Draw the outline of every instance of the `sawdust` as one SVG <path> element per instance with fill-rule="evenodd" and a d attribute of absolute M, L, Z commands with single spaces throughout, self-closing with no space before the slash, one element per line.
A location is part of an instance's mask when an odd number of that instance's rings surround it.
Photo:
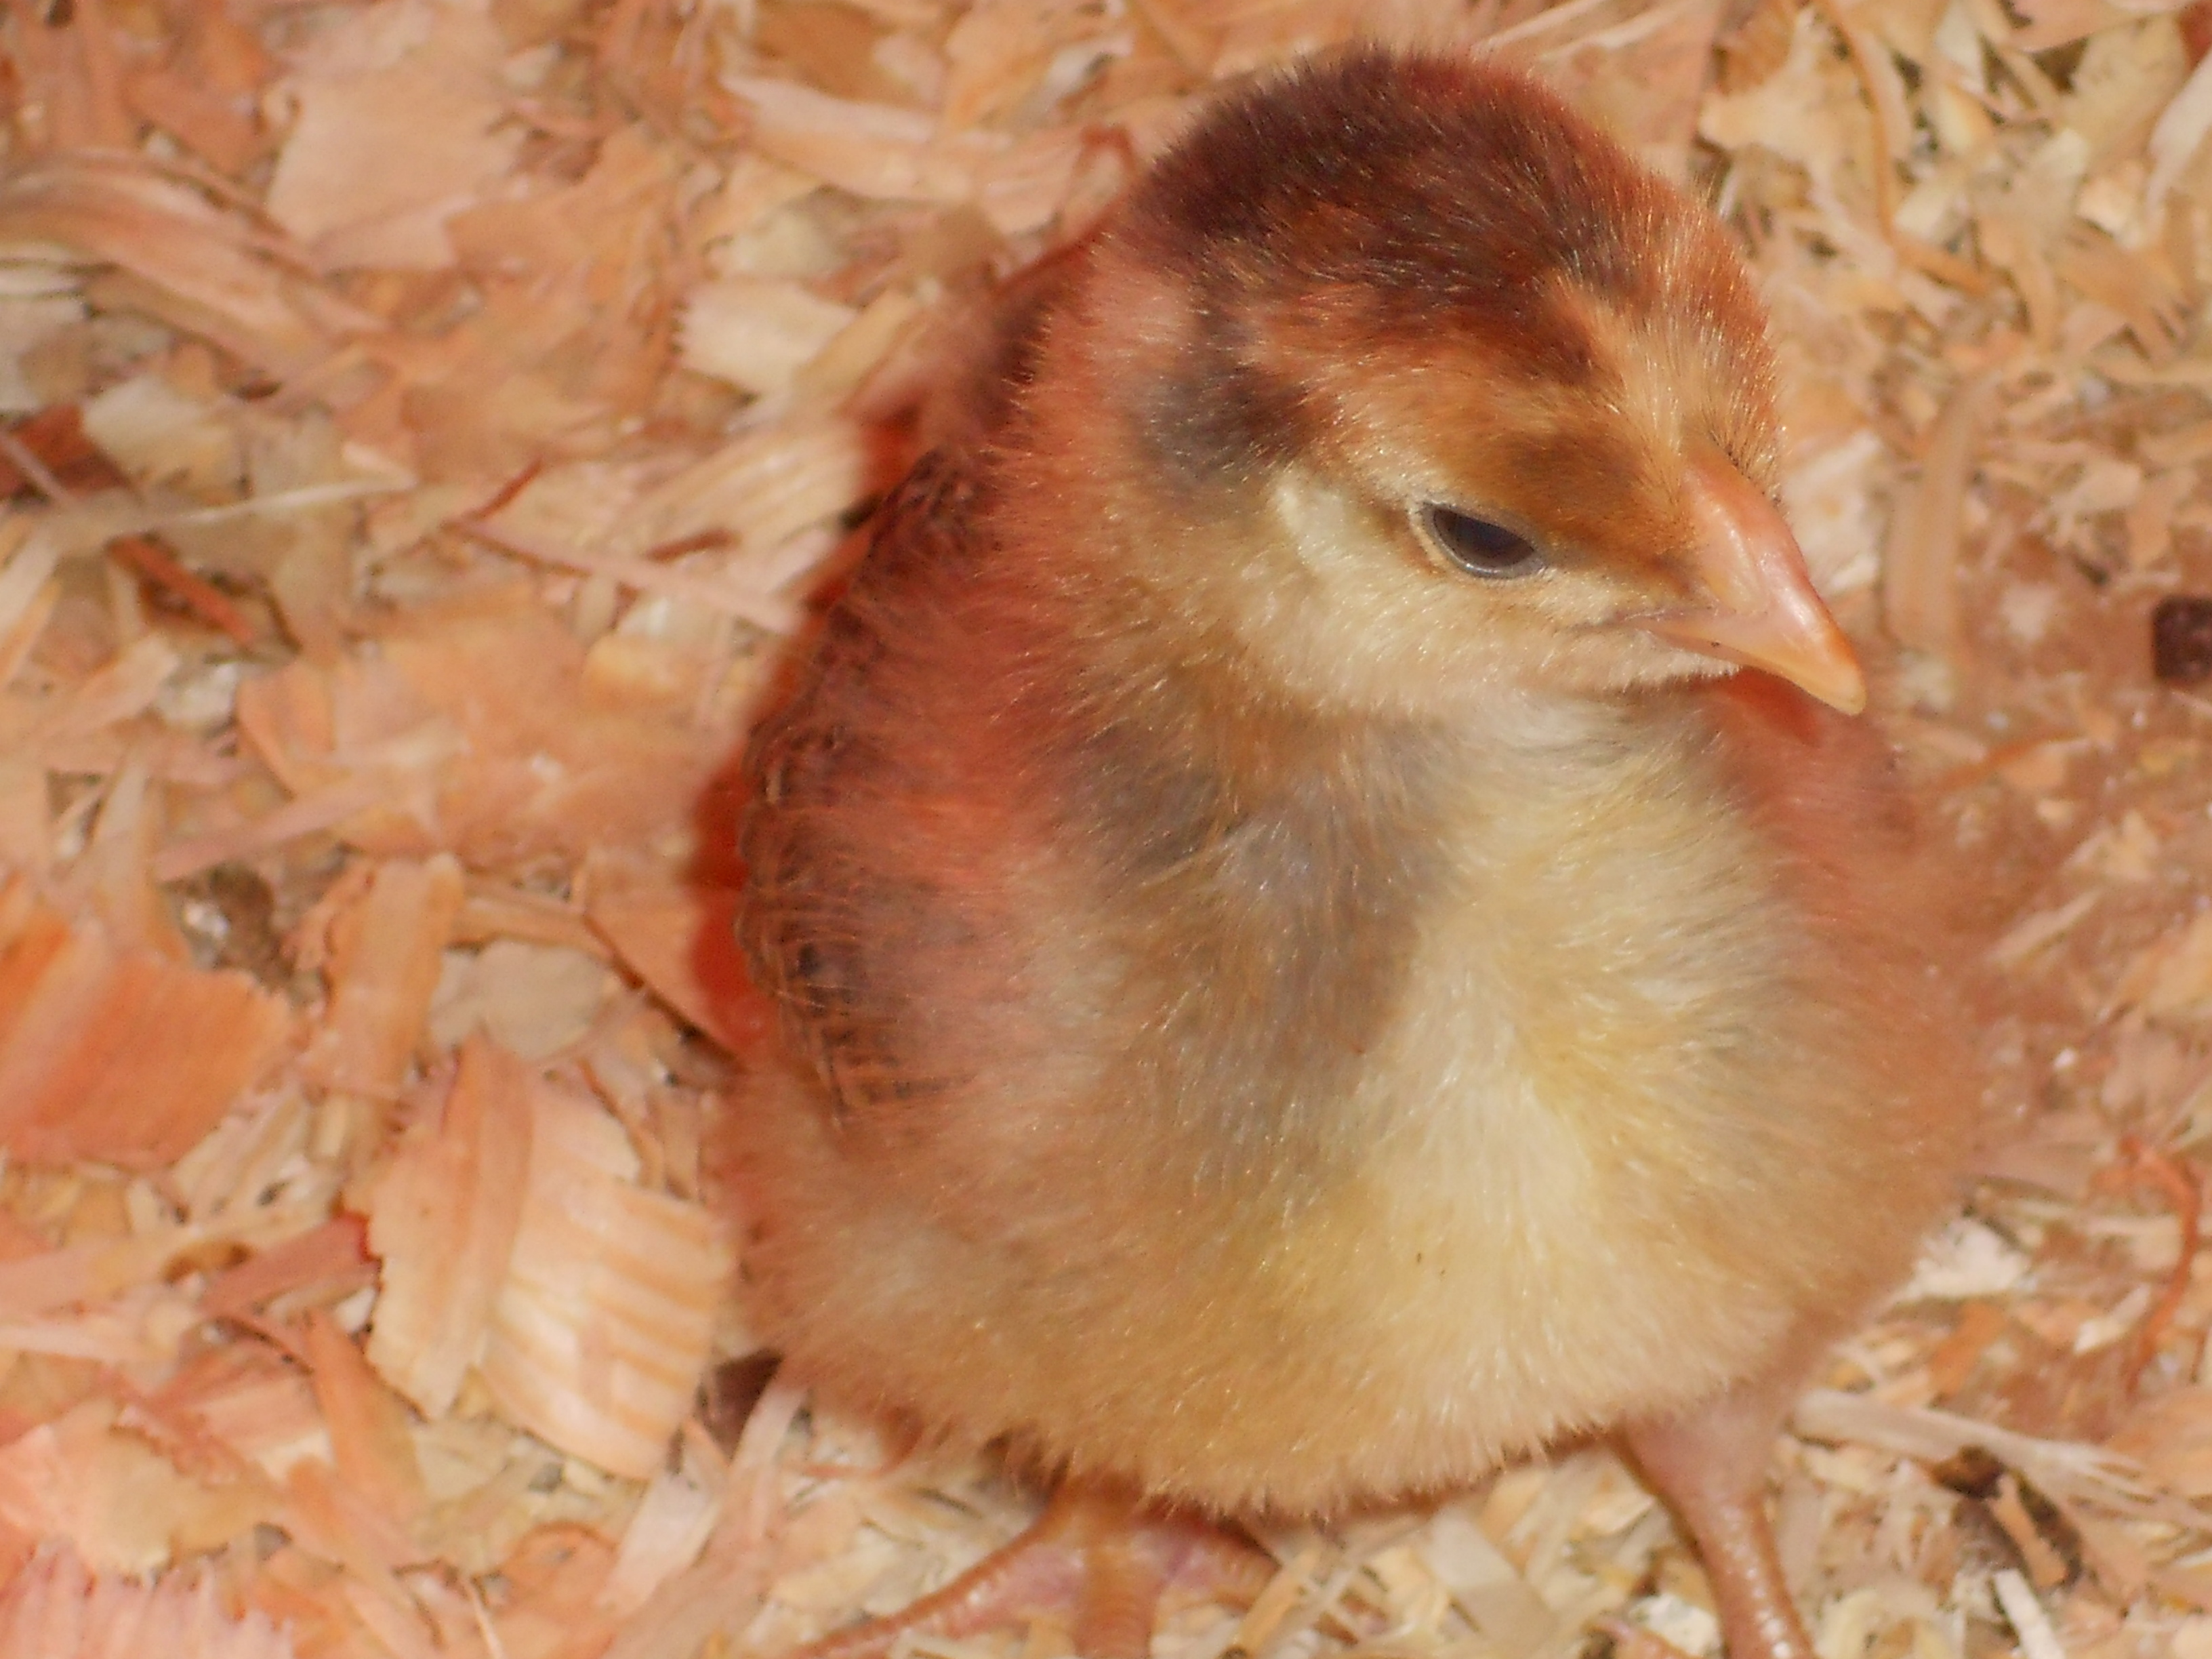
<path fill-rule="evenodd" d="M 2212 7 L 2161 0 L 14 0 L 0 116 L 0 1644 L 10 1653 L 671 1658 L 777 1647 L 910 1599 L 1012 1532 L 1032 1502 L 988 1468 L 930 1466 L 771 1383 L 719 1292 L 734 1248 L 699 1192 L 702 1123 L 763 1023 L 732 957 L 729 767 L 783 635 L 917 440 L 899 416 L 993 283 L 1085 229 L 1207 85 L 1349 33 L 1480 41 L 1549 76 L 1644 155 L 1712 198 L 1753 253 L 1785 360 L 1791 513 L 1840 615 L 1890 665 L 1881 690 L 1961 853 L 1983 875 L 2005 1004 L 1984 1036 L 1999 1121 L 1970 1204 L 1894 1304 L 1841 1348 L 1777 1456 L 1781 1546 L 1826 1659 L 2212 1656 L 2212 1274 L 2195 1214 L 2212 1126 L 2212 700 L 2152 673 L 2154 608 L 2212 588 Z M 1555 1655 L 1597 1623 L 1625 1654 L 1715 1650 L 1704 1580 L 1664 1514 L 1603 1448 L 1511 1470 L 1439 1509 L 1267 1537 L 1283 1571 L 1252 1610 L 1185 1609 L 1162 1632 L 1163 1655 Z M 925 1651 L 1049 1653 L 1048 1631 Z"/>

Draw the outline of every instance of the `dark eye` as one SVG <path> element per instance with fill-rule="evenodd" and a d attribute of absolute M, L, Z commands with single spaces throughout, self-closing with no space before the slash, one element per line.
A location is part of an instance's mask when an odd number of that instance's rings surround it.
<path fill-rule="evenodd" d="M 1490 579 L 1527 575 L 1542 568 L 1543 558 L 1527 538 L 1506 527 L 1437 503 L 1429 503 L 1419 509 L 1418 516 L 1437 549 L 1454 564 L 1470 574 Z"/>

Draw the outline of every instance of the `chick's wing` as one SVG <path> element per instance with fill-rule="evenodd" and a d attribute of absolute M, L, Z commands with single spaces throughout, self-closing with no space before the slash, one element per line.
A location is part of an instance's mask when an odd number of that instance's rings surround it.
<path fill-rule="evenodd" d="M 812 1076 L 850 1151 L 947 1139 L 963 1148 L 990 1123 L 994 1080 L 1038 1073 L 1050 1054 L 1081 1046 L 1046 1028 L 1060 1000 L 1036 989 L 1061 977 L 1038 968 L 1049 918 L 1070 908 L 1054 882 L 1058 865 L 1022 808 L 1035 786 L 992 714 L 1018 698 L 1014 667 L 978 637 L 1006 631 L 999 619 L 979 616 L 977 572 L 994 557 L 975 477 L 957 463 L 933 454 L 922 459 L 885 503 L 868 555 L 823 622 L 823 637 L 786 701 L 757 733 L 748 760 L 751 802 L 740 841 L 749 878 L 738 917 L 739 938 L 758 981 L 779 1007 L 788 1054 Z"/>

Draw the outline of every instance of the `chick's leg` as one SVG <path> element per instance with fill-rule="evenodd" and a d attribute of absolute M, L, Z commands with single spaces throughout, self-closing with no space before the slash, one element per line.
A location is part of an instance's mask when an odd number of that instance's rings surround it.
<path fill-rule="evenodd" d="M 1700 1553 L 1714 1596 L 1729 1659 L 1814 1659 L 1814 1651 L 1782 1573 L 1764 1500 L 1765 1474 L 1776 1437 L 1802 1380 L 1793 1370 L 1788 1377 L 1743 1387 L 1678 1418 L 1635 1425 L 1625 1436 L 1628 1449 L 1651 1485 L 1673 1509 Z"/>
<path fill-rule="evenodd" d="M 1033 1527 L 950 1583 L 901 1612 L 836 1632 L 793 1656 L 793 1659 L 882 1659 L 908 1632 L 956 1638 L 1042 1617 L 1059 1617 L 1072 1627 L 1076 1650 L 1086 1659 L 1146 1659 L 1158 1607 L 1170 1590 L 1249 1602 L 1265 1586 L 1273 1565 L 1257 1548 L 1205 1520 L 1150 1510 L 1118 1495 L 1063 1486 Z"/>

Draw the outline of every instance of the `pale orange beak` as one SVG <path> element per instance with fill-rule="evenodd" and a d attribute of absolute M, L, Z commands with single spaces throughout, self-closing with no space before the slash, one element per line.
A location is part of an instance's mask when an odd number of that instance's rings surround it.
<path fill-rule="evenodd" d="M 1843 713 L 1856 715 L 1866 704 L 1866 684 L 1852 647 L 1814 587 L 1795 537 L 1775 505 L 1724 456 L 1709 448 L 1690 459 L 1688 496 L 1699 535 L 1691 563 L 1711 600 L 1650 617 L 1641 625 L 1673 644 L 1778 675 Z"/>

